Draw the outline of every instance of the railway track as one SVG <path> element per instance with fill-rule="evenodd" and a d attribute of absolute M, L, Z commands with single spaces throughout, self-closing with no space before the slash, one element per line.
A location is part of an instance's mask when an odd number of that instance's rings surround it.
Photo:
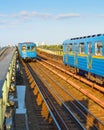
<path fill-rule="evenodd" d="M 87 97 L 93 99 L 88 101 L 91 101 L 91 106 L 96 107 L 94 106 L 93 105 L 92 100 L 98 104 L 98 106 L 101 106 L 102 107 L 102 111 L 104 107 L 104 98 L 103 93 L 98 91 L 95 89 L 91 88 L 87 85 L 81 82 L 79 81 L 81 80 L 76 80 L 76 79 L 68 75 L 67 74 L 67 73 L 64 74 L 63 72 L 67 72 L 65 71 L 67 70 L 63 71 L 61 69 L 60 70 L 56 64 L 52 64 L 49 62 L 45 61 L 45 64 L 42 64 L 48 69 L 52 70 L 52 72 L 56 74 L 70 84 L 76 89 L 82 93 Z M 51 68 L 54 67 L 56 68 L 56 71 Z M 47 66 L 48 63 L 49 66 Z M 60 72 L 61 70 L 62 72 Z"/>
<path fill-rule="evenodd" d="M 31 75 L 35 75 L 35 81 L 37 78 L 37 81 L 38 87 L 41 82 L 39 79 L 39 77 L 42 81 L 42 84 L 40 88 L 42 93 L 46 93 L 44 94 L 43 94 L 49 104 L 47 106 L 51 108 L 55 111 L 57 108 L 57 112 L 52 114 L 55 116 L 50 115 L 55 118 L 51 118 L 56 120 L 53 121 L 56 122 L 57 120 L 56 126 L 61 129 L 102 129 L 100 130 L 104 129 L 104 125 L 102 121 L 98 118 L 95 116 L 96 114 L 93 115 L 88 109 L 89 109 L 89 102 L 91 106 L 92 101 L 91 101 L 84 95 L 78 91 L 76 91 L 71 85 L 69 88 L 69 84 L 61 78 L 52 72 L 50 70 L 54 70 L 60 72 L 57 70 L 54 69 L 56 68 L 48 66 L 42 64 L 44 63 L 40 61 L 36 63 L 29 63 L 29 70 L 31 70 L 33 74 Z M 98 110 L 104 112 L 103 109 L 98 106 L 96 107 L 100 109 Z M 51 102 L 54 103 L 51 107 L 51 103 Z M 34 70 L 36 74 L 34 74 L 33 70 Z M 93 102 L 94 107 L 96 106 Z M 52 107 L 52 106 L 54 106 L 54 110 Z M 47 68 L 51 68 L 49 70 Z M 94 111 L 94 110 L 95 109 L 91 110 Z M 53 111 L 49 112 L 52 113 L 52 112 Z M 62 72 L 59 73 L 61 73 L 62 75 Z M 73 95 L 74 92 L 74 97 Z M 44 82 L 44 86 L 43 84 Z M 34 93 L 36 93 L 35 91 Z M 57 114 L 58 112 L 58 116 Z"/>
<path fill-rule="evenodd" d="M 0 48 L 0 57 L 2 54 L 6 49 L 7 48 Z"/>
<path fill-rule="evenodd" d="M 37 81 L 34 80 L 34 76 L 35 76 L 36 76 L 34 72 L 31 73 L 31 68 L 24 63 L 23 62 L 26 73 L 27 76 L 25 77 L 28 78 L 29 82 L 29 84 L 27 80 L 25 81 L 28 86 L 30 87 L 27 87 L 26 97 L 28 118 L 29 129 L 32 130 L 34 129 L 39 130 L 52 130 L 50 129 L 55 130 L 60 129 L 60 127 L 59 127 L 57 122 L 52 120 L 55 120 L 54 116 L 52 112 L 48 106 L 47 102 L 47 98 L 45 98 L 38 87 L 39 83 L 41 88 L 42 84 L 43 85 L 39 80 L 40 79 L 36 79 Z M 33 77 L 32 73 L 34 73 L 34 75 Z M 55 124 L 56 122 L 56 126 Z"/>
<path fill-rule="evenodd" d="M 0 61 L 4 59 L 9 53 L 11 50 L 11 48 L 7 47 L 9 48 L 4 48 L 1 50 L 0 51 Z"/>
<path fill-rule="evenodd" d="M 98 90 L 91 88 L 85 84 L 82 83 L 84 82 L 80 82 L 80 81 L 80 77 L 77 81 L 72 74 L 70 75 L 71 74 L 67 71 L 57 66 L 57 64 L 54 64 L 47 61 L 43 60 L 44 63 L 47 63 L 43 65 L 45 66 L 51 70 L 52 67 L 56 68 L 57 72 L 56 70 L 56 73 L 53 69 L 53 73 L 57 74 L 57 75 L 63 79 L 70 84 L 74 85 L 73 86 L 84 94 L 86 95 L 97 103 L 104 108 L 104 102 L 103 91 L 99 92 Z M 70 79 L 74 80 L 72 79 L 74 79 L 76 83 L 72 82 L 71 81 Z M 61 75 L 60 72 L 58 75 L 57 71 L 62 71 Z M 83 85 L 81 86 L 80 87 L 80 83 Z M 104 88 L 101 87 L 102 91 Z M 49 68 L 47 65 L 47 64 L 50 66 Z M 79 85 L 77 85 L 78 83 Z M 87 90 L 89 91 L 86 91 Z M 96 96 L 93 96 L 94 95 Z M 99 98 L 96 98 L 97 97 Z"/>
<path fill-rule="evenodd" d="M 29 65 L 28 64 L 28 68 L 31 72 L 36 81 L 38 86 L 40 90 L 41 95 L 43 95 L 41 100 L 44 99 L 47 104 L 47 105 L 49 112 L 51 115 L 57 127 L 57 129 L 70 129 L 70 127 L 76 129 L 80 129 L 78 130 L 83 129 L 84 129 L 83 125 L 81 125 L 81 124 L 74 116 L 68 108 L 67 110 L 67 108 L 64 103 L 64 107 L 66 108 L 60 107 L 60 106 L 56 101 L 52 95 L 50 95 L 49 91 L 46 91 L 48 90 L 44 87 L 43 87 L 44 85 L 43 84 L 39 79 L 36 74 L 35 75 L 32 69 L 31 69 Z M 61 100 L 59 99 L 58 99 L 59 101 Z M 67 112 L 64 112 L 65 111 Z"/>
<path fill-rule="evenodd" d="M 58 67 L 56 68 L 62 71 L 65 73 L 66 73 L 75 78 L 85 83 L 95 89 L 96 89 L 101 92 L 104 93 L 104 87 L 99 85 L 95 83 L 90 81 L 91 80 L 88 80 L 85 78 L 81 76 L 74 74 L 76 73 L 72 71 L 74 70 L 69 70 L 71 69 L 67 66 L 63 65 L 62 57 L 58 56 L 54 56 L 54 55 L 41 52 L 38 52 L 39 57 L 37 57 L 41 59 L 42 57 L 42 60 L 46 61 L 46 60 L 50 61 L 48 63 L 50 62 L 50 64 L 56 67 Z"/>

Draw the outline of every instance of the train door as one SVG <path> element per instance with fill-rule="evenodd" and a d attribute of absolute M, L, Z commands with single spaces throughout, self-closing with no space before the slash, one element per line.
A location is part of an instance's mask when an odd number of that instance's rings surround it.
<path fill-rule="evenodd" d="M 66 62 L 68 65 L 68 61 L 69 51 L 69 44 L 67 44 L 66 49 Z"/>
<path fill-rule="evenodd" d="M 92 67 L 92 43 L 90 42 L 88 42 L 88 61 L 87 65 L 88 69 L 91 69 Z"/>
<path fill-rule="evenodd" d="M 67 48 L 67 44 L 65 43 L 63 43 L 63 58 L 64 64 L 67 64 L 68 60 Z"/>
<path fill-rule="evenodd" d="M 27 51 L 28 53 L 31 49 L 29 45 L 27 47 Z"/>
<path fill-rule="evenodd" d="M 78 47 L 78 43 L 75 43 L 75 52 L 74 61 L 74 65 L 77 66 L 78 62 L 78 54 L 79 52 Z"/>

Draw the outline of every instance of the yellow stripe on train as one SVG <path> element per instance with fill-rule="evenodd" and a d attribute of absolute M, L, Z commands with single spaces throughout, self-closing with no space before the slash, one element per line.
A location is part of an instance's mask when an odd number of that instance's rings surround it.
<path fill-rule="evenodd" d="M 103 59 L 104 59 L 104 56 L 94 56 L 96 55 L 92 56 L 92 58 Z"/>

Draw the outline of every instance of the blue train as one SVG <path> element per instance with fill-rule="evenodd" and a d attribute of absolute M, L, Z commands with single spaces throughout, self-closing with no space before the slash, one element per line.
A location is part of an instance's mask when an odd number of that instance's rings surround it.
<path fill-rule="evenodd" d="M 18 49 L 20 57 L 21 58 L 27 61 L 30 60 L 36 60 L 37 55 L 36 48 L 36 44 L 32 42 L 26 42 L 22 43 L 18 43 Z"/>
<path fill-rule="evenodd" d="M 64 64 L 69 66 L 71 70 L 74 70 L 74 73 L 80 74 L 86 77 L 91 80 L 100 84 L 104 84 L 104 34 L 98 34 L 96 35 L 88 36 L 72 38 L 63 42 L 63 60 Z"/>

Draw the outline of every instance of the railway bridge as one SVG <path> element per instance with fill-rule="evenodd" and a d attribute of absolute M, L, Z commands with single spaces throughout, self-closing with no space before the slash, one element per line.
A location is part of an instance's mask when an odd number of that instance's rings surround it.
<path fill-rule="evenodd" d="M 0 130 L 52 130 L 64 130 L 62 129 L 69 130 L 90 130 L 88 129 L 97 130 L 104 130 L 104 87 L 92 82 L 88 80 L 83 77 L 76 75 L 68 66 L 64 66 L 62 62 L 62 53 L 56 52 L 52 52 L 41 49 L 37 49 L 38 55 L 36 61 L 32 61 L 26 62 L 19 58 L 18 51 L 16 47 L 5 47 L 0 50 Z"/>

